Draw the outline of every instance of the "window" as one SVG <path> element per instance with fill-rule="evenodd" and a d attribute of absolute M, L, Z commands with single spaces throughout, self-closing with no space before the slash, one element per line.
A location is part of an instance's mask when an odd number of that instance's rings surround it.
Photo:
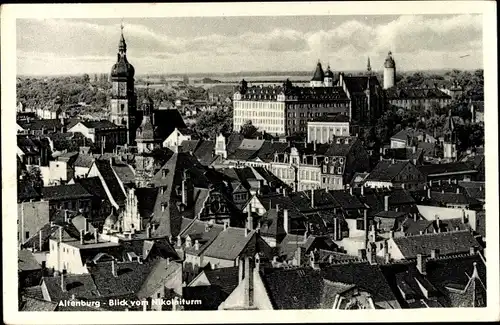
<path fill-rule="evenodd" d="M 29 231 L 26 231 L 25 235 L 27 236 L 24 238 L 28 239 L 30 236 L 29 235 Z"/>
<path fill-rule="evenodd" d="M 123 104 L 120 105 L 121 112 L 125 111 L 124 110 L 125 105 Z"/>
<path fill-rule="evenodd" d="M 363 219 L 359 219 L 357 220 L 356 221 L 356 229 L 359 230 L 364 230 L 364 221 Z"/>

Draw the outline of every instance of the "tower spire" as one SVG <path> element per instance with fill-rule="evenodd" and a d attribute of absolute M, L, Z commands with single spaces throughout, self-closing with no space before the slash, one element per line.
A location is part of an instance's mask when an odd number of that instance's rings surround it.
<path fill-rule="evenodd" d="M 367 71 L 370 72 L 371 72 L 372 69 L 371 68 L 370 58 L 368 55 L 367 64 Z"/>
<path fill-rule="evenodd" d="M 118 48 L 120 54 L 125 54 L 126 52 L 126 43 L 124 38 L 123 29 L 124 29 L 123 18 L 120 25 L 121 35 Z"/>

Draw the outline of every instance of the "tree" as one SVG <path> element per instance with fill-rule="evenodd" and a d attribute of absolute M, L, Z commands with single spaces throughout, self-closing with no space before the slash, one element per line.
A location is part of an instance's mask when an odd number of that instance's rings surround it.
<path fill-rule="evenodd" d="M 245 124 L 241 126 L 240 130 L 240 134 L 241 134 L 246 138 L 250 139 L 255 137 L 258 131 L 258 128 L 253 125 L 251 120 L 248 120 Z"/>
<path fill-rule="evenodd" d="M 229 135 L 232 131 L 232 118 L 233 120 L 232 110 L 219 109 L 212 111 L 204 111 L 199 114 L 194 128 L 197 133 L 206 138 L 214 139 L 221 133 L 224 135 Z"/>
<path fill-rule="evenodd" d="M 40 193 L 41 190 L 43 186 L 43 180 L 41 172 L 39 168 L 38 167 L 34 167 L 24 172 L 23 178 L 29 183 L 31 183 L 31 184 L 36 191 Z"/>

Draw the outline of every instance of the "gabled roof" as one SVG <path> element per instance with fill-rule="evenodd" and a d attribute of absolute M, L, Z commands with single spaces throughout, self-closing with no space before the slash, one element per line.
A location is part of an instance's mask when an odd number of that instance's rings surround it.
<path fill-rule="evenodd" d="M 178 235 L 185 239 L 189 236 L 191 240 L 191 247 L 186 247 L 184 248 L 187 254 L 199 256 L 204 252 L 207 247 L 209 247 L 216 238 L 223 230 L 223 226 L 218 224 L 214 224 L 210 225 L 206 222 L 194 219 L 187 228 L 182 231 L 183 232 Z M 200 246 L 197 251 L 194 246 L 197 240 Z"/>
<path fill-rule="evenodd" d="M 370 80 L 370 91 L 374 91 L 376 87 L 377 87 L 381 86 L 378 80 L 379 79 L 374 76 L 349 76 L 343 75 L 342 78 L 345 82 L 346 86 L 350 93 L 359 93 L 363 92 L 367 90 L 368 80 Z"/>
<path fill-rule="evenodd" d="M 434 87 L 435 88 L 409 88 L 393 87 L 386 90 L 386 96 L 389 100 L 406 99 L 451 99 L 451 97 L 439 89 Z"/>
<path fill-rule="evenodd" d="M 90 155 L 82 154 L 80 153 L 76 159 L 74 163 L 74 166 L 77 167 L 81 167 L 90 168 L 92 165 L 95 159 Z"/>
<path fill-rule="evenodd" d="M 227 267 L 225 268 L 219 268 L 212 270 L 207 270 L 203 271 L 212 287 L 213 286 L 220 287 L 222 291 L 228 294 L 232 293 L 238 284 L 238 267 Z"/>
<path fill-rule="evenodd" d="M 58 307 L 58 303 L 56 302 L 46 301 L 42 299 L 38 299 L 36 298 L 23 296 L 21 304 L 19 310 L 20 311 L 36 312 L 40 311 L 44 312 L 45 311 L 55 311 Z"/>
<path fill-rule="evenodd" d="M 416 130 L 411 128 L 407 128 L 400 131 L 391 137 L 391 140 L 395 140 L 406 141 L 410 140 L 415 137 L 424 137 L 432 139 L 435 139 L 430 134 L 424 131 Z"/>
<path fill-rule="evenodd" d="M 427 234 L 403 237 L 397 237 L 393 239 L 397 247 L 401 252 L 405 259 L 416 258 L 417 254 L 429 255 L 433 249 L 439 249 L 440 254 L 447 255 L 452 254 L 465 253 L 469 252 L 471 247 L 480 248 L 480 245 L 470 231 L 456 231 L 452 232 L 449 232 L 433 234 Z"/>
<path fill-rule="evenodd" d="M 81 124 L 88 128 L 93 129 L 100 130 L 117 129 L 124 128 L 123 126 L 115 125 L 117 124 L 110 122 L 112 121 L 104 120 L 96 121 L 92 121 L 88 120 L 90 121 L 80 121 Z"/>
<path fill-rule="evenodd" d="M 82 185 L 77 183 L 78 184 L 70 184 L 54 186 L 44 187 L 42 189 L 42 195 L 43 199 L 48 200 L 69 200 L 87 198 L 91 198 L 94 196 L 86 190 Z"/>
<path fill-rule="evenodd" d="M 74 179 L 75 183 L 79 184 L 88 192 L 102 199 L 108 199 L 106 192 L 102 183 L 99 177 L 95 176 L 96 177 L 78 178 Z"/>
<path fill-rule="evenodd" d="M 255 231 L 250 231 L 245 237 L 245 229 L 229 227 L 226 230 L 222 231 L 206 249 L 203 255 L 209 257 L 227 260 L 234 260 L 240 256 L 245 249 L 249 246 L 250 240 L 256 243 L 257 235 Z M 249 253 L 251 257 L 258 251 L 259 247 L 253 247 L 254 253 Z"/>
<path fill-rule="evenodd" d="M 18 253 L 18 270 L 21 271 L 32 271 L 41 270 L 41 266 L 35 258 L 32 252 L 27 250 L 19 250 Z"/>
<path fill-rule="evenodd" d="M 135 172 L 131 166 L 127 164 L 113 164 L 112 167 L 113 170 L 116 174 L 123 184 L 127 184 L 134 183 L 135 181 Z"/>
<path fill-rule="evenodd" d="M 365 181 L 377 181 L 390 182 L 394 180 L 403 170 L 411 162 L 405 161 L 394 161 L 394 163 L 391 161 L 386 161 L 384 160 L 379 162 L 366 178 Z"/>
<path fill-rule="evenodd" d="M 126 197 L 124 191 L 121 186 L 119 180 L 115 174 L 111 165 L 111 162 L 107 160 L 100 160 L 98 159 L 94 162 L 111 194 L 113 198 L 117 203 L 120 207 L 125 201 Z"/>
<path fill-rule="evenodd" d="M 475 172 L 478 172 L 474 168 L 463 162 L 451 162 L 453 163 L 434 164 L 418 166 L 417 168 L 426 176 L 431 176 L 440 174 L 451 173 Z"/>

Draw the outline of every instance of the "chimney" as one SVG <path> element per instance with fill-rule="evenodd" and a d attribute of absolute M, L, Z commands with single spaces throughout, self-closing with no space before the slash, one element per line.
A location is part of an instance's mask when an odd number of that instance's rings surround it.
<path fill-rule="evenodd" d="M 251 206 L 249 205 L 248 209 L 247 213 L 248 211 L 247 222 L 247 227 L 249 230 L 253 230 L 253 219 L 251 210 Z"/>
<path fill-rule="evenodd" d="M 314 208 L 315 208 L 314 195 L 314 189 L 315 188 L 311 189 L 311 207 Z"/>
<path fill-rule="evenodd" d="M 284 209 L 283 212 L 283 225 L 285 232 L 286 233 L 288 234 L 290 230 L 289 219 L 288 213 L 288 209 Z"/>
<path fill-rule="evenodd" d="M 59 243 L 62 242 L 62 236 L 63 228 L 61 225 L 59 228 Z"/>
<path fill-rule="evenodd" d="M 374 243 L 376 240 L 376 233 L 375 226 L 373 225 L 371 225 L 370 233 L 369 238 L 370 243 Z"/>
<path fill-rule="evenodd" d="M 470 248 L 470 255 L 475 255 L 477 252 L 477 248 L 473 246 L 471 247 Z"/>
<path fill-rule="evenodd" d="M 413 146 L 412 149 L 413 154 L 417 153 L 416 152 L 416 146 Z"/>
<path fill-rule="evenodd" d="M 435 217 L 437 229 L 438 229 L 438 232 L 441 232 L 441 223 L 439 217 L 439 216 L 436 215 Z"/>
<path fill-rule="evenodd" d="M 64 272 L 62 271 L 61 270 L 60 282 L 61 290 L 62 292 L 66 292 L 66 288 L 64 276 Z"/>
<path fill-rule="evenodd" d="M 390 238 L 394 238 L 394 232 L 392 229 L 390 232 Z"/>
<path fill-rule="evenodd" d="M 181 247 L 182 245 L 182 239 L 178 234 L 177 239 L 177 241 L 176 246 Z"/>
<path fill-rule="evenodd" d="M 393 157 L 391 160 L 391 164 L 395 164 L 395 160 Z"/>
<path fill-rule="evenodd" d="M 238 266 L 239 268 L 239 282 L 240 284 L 243 280 L 245 276 L 245 259 L 240 257 L 239 260 Z"/>
<path fill-rule="evenodd" d="M 349 191 L 351 196 L 353 196 L 353 188 L 351 187 L 350 186 Z"/>
<path fill-rule="evenodd" d="M 116 264 L 115 260 L 113 258 L 111 266 L 112 268 L 112 275 L 115 277 L 117 277 L 117 272 L 116 267 L 115 263 Z"/>
<path fill-rule="evenodd" d="M 364 216 L 363 214 L 364 220 L 364 227 L 365 233 L 364 246 L 365 250 L 367 248 L 369 236 L 368 231 L 368 222 L 367 209 L 364 210 Z"/>
<path fill-rule="evenodd" d="M 458 186 L 456 189 L 456 194 L 460 194 L 460 189 Z"/>
<path fill-rule="evenodd" d="M 250 231 L 249 230 L 246 226 L 244 229 L 244 233 L 245 237 L 248 237 Z"/>
<path fill-rule="evenodd" d="M 384 197 L 384 211 L 389 211 L 389 196 L 387 195 L 385 196 Z"/>
<path fill-rule="evenodd" d="M 94 230 L 94 241 L 96 245 L 98 242 L 98 232 L 96 228 Z"/>
<path fill-rule="evenodd" d="M 287 188 L 283 188 L 282 191 L 284 197 L 286 197 L 287 196 L 286 189 Z"/>
<path fill-rule="evenodd" d="M 391 257 L 390 259 L 390 255 L 391 254 L 387 253 L 384 255 L 385 259 L 385 263 L 388 264 L 390 263 Z"/>
<path fill-rule="evenodd" d="M 358 249 L 358 258 L 362 260 L 366 260 L 366 249 Z"/>
<path fill-rule="evenodd" d="M 421 274 L 425 275 L 426 273 L 426 262 L 425 257 L 421 254 L 417 254 L 417 268 Z"/>
<path fill-rule="evenodd" d="M 361 185 L 361 196 L 364 196 L 364 185 Z"/>
<path fill-rule="evenodd" d="M 320 268 L 319 265 L 319 259 L 316 253 L 316 251 L 311 251 L 310 254 L 310 265 L 313 269 L 318 270 Z"/>
<path fill-rule="evenodd" d="M 84 228 L 86 234 L 87 232 L 88 234 L 89 228 L 89 222 L 87 217 L 85 217 L 85 225 L 84 223 L 85 229 Z"/>
<path fill-rule="evenodd" d="M 196 252 L 197 251 L 200 249 L 200 245 L 199 240 L 195 240 L 194 248 Z"/>
<path fill-rule="evenodd" d="M 369 249 L 367 253 L 367 258 L 370 264 L 377 264 L 376 259 L 376 247 L 374 243 L 370 243 L 369 245 Z"/>
<path fill-rule="evenodd" d="M 224 231 L 228 229 L 229 225 L 229 222 L 228 221 L 224 221 Z"/>
<path fill-rule="evenodd" d="M 188 235 L 185 240 L 185 246 L 186 248 L 190 248 L 192 245 L 192 241 L 189 235 Z"/>
<path fill-rule="evenodd" d="M 431 259 L 436 259 L 439 255 L 439 249 L 432 249 L 431 252 Z"/>
<path fill-rule="evenodd" d="M 418 214 L 417 213 L 413 213 L 413 218 L 416 223 L 418 220 Z"/>
<path fill-rule="evenodd" d="M 64 211 L 64 222 L 67 223 L 68 221 L 68 214 L 66 208 Z"/>
<path fill-rule="evenodd" d="M 257 272 L 257 274 L 260 270 L 260 257 L 259 253 L 256 253 L 255 258 L 255 267 L 254 272 Z"/>
<path fill-rule="evenodd" d="M 84 243 L 84 231 L 82 228 L 80 231 L 80 244 L 83 245 Z"/>
<path fill-rule="evenodd" d="M 188 201 L 187 198 L 187 186 L 186 181 L 187 183 L 186 176 L 186 171 L 184 171 L 181 188 L 182 194 L 182 204 L 185 206 L 187 206 Z"/>
<path fill-rule="evenodd" d="M 39 251 L 42 251 L 43 247 L 42 248 L 43 244 L 42 231 L 41 229 L 39 232 Z"/>
<path fill-rule="evenodd" d="M 251 261 L 249 257 L 245 257 L 244 270 L 243 278 L 244 284 L 244 306 L 248 307 L 253 306 L 253 278 L 251 270 Z"/>
<path fill-rule="evenodd" d="M 431 190 L 430 186 L 427 190 L 427 195 L 428 199 L 431 199 Z"/>
<path fill-rule="evenodd" d="M 151 226 L 149 223 L 148 226 L 146 228 L 146 237 L 149 238 L 151 237 Z"/>

